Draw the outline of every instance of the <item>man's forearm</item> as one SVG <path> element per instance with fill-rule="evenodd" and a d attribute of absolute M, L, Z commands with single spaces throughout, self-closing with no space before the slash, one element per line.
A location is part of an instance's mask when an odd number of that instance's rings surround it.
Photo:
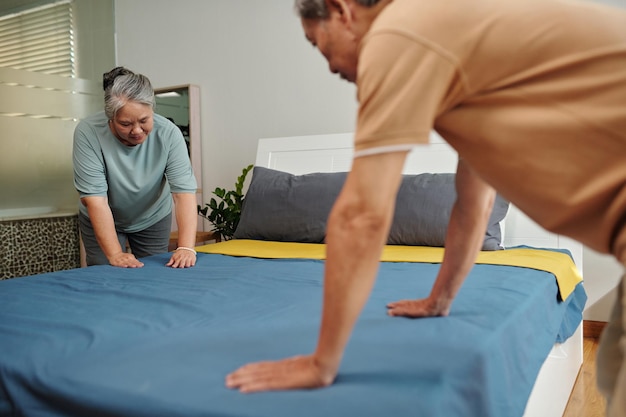
<path fill-rule="evenodd" d="M 431 291 L 430 298 L 442 315 L 447 315 L 453 300 L 473 266 L 483 243 L 488 221 L 491 213 L 495 196 L 495 191 L 480 179 L 461 161 L 457 170 L 457 199 L 452 210 L 445 241 L 445 249 L 443 261 L 435 282 Z"/>
<path fill-rule="evenodd" d="M 395 207 L 394 201 L 401 178 L 401 169 L 405 153 L 379 155 L 374 158 L 359 158 L 354 161 L 353 170 L 349 175 L 345 185 L 332 210 L 328 220 L 326 241 L 327 245 L 327 254 L 325 268 L 323 313 L 319 339 L 315 355 L 324 368 L 336 373 L 351 332 L 375 282 L 383 247 L 386 242 Z"/>
<path fill-rule="evenodd" d="M 454 210 L 449 224 L 443 261 L 430 295 L 432 299 L 437 301 L 438 308 L 443 310 L 443 315 L 447 315 L 453 300 L 473 266 L 483 243 L 486 227 L 486 222 L 476 218 L 471 219 L 461 215 L 456 215 Z"/>
<path fill-rule="evenodd" d="M 328 367 L 336 374 L 344 350 L 357 319 L 368 298 L 376 278 L 381 254 L 388 228 L 381 228 L 372 233 L 364 228 L 339 226 L 333 227 L 329 219 L 329 230 L 333 230 L 327 237 L 327 257 L 325 266 L 324 293 L 324 303 L 321 326 L 316 355 L 324 367 Z"/>

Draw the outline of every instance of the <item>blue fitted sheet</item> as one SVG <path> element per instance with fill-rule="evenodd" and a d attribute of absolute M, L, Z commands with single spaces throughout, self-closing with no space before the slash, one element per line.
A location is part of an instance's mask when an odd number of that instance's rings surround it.
<path fill-rule="evenodd" d="M 567 339 L 580 323 L 586 296 L 581 284 L 564 303 L 557 300 L 557 286 L 553 274 L 519 267 L 476 265 L 459 293 L 448 318 L 411 319 L 387 317 L 385 305 L 394 300 L 428 295 L 439 264 L 382 263 L 377 283 L 351 338 L 335 384 L 325 389 L 262 393 L 244 395 L 224 387 L 225 375 L 244 363 L 312 352 L 316 344 L 321 308 L 323 261 L 308 260 L 268 260 L 199 253 L 196 267 L 189 269 L 166 269 L 168 254 L 145 258 L 145 268 L 127 269 L 100 266 L 0 281 L 0 416 L 226 416 L 230 417 L 383 416 L 389 415 L 442 416 L 521 416 L 539 369 L 555 341 Z"/>

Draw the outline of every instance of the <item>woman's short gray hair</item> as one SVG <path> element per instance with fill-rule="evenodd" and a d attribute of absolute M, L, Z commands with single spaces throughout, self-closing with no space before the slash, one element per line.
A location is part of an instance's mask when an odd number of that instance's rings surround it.
<path fill-rule="evenodd" d="M 130 73 L 116 76 L 111 85 L 105 89 L 105 113 L 108 119 L 112 120 L 118 111 L 129 101 L 133 101 L 142 104 L 148 105 L 154 109 L 155 105 L 155 100 L 154 91 L 151 83 L 147 77 L 141 74 Z"/>
<path fill-rule="evenodd" d="M 329 11 L 325 0 L 295 0 L 295 11 L 301 19 L 327 19 L 329 16 Z M 356 0 L 357 3 L 363 6 L 369 7 L 376 4 L 381 0 Z"/>

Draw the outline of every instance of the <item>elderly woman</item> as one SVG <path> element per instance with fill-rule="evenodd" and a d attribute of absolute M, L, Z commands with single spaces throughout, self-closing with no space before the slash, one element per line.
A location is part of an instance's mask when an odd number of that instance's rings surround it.
<path fill-rule="evenodd" d="M 171 228 L 172 209 L 174 203 L 179 235 L 178 247 L 166 265 L 175 268 L 195 266 L 196 256 L 194 249 L 197 220 L 197 208 L 195 195 L 197 186 L 184 139 L 179 129 L 166 118 L 154 113 L 154 91 L 148 78 L 119 66 L 104 75 L 105 104 L 104 110 L 81 121 L 75 129 L 73 150 L 74 182 L 80 197 L 79 212 L 79 225 L 85 249 L 87 265 L 109 264 L 119 267 L 140 267 L 144 265 L 138 258 L 167 252 Z M 132 253 L 125 251 L 128 242 Z"/>

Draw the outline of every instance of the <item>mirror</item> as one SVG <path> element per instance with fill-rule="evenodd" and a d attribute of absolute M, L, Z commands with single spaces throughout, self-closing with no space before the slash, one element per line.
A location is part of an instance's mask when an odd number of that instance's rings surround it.
<path fill-rule="evenodd" d="M 155 90 L 155 97 L 156 105 L 155 112 L 167 118 L 179 127 L 185 139 L 190 156 L 191 156 L 189 130 L 189 119 L 190 117 L 189 112 L 190 108 L 189 97 L 189 91 L 188 87 L 181 87 L 179 88 L 172 88 Z"/>
<path fill-rule="evenodd" d="M 202 173 L 200 119 L 199 87 L 194 85 L 189 84 L 170 87 L 155 88 L 155 98 L 156 102 L 155 113 L 159 114 L 169 119 L 180 128 L 186 142 L 193 170 L 198 186 L 196 193 L 196 199 L 199 205 L 202 203 Z M 198 221 L 198 230 L 204 230 L 203 221 Z M 173 226 L 172 230 L 176 231 L 176 225 L 173 218 Z"/>

